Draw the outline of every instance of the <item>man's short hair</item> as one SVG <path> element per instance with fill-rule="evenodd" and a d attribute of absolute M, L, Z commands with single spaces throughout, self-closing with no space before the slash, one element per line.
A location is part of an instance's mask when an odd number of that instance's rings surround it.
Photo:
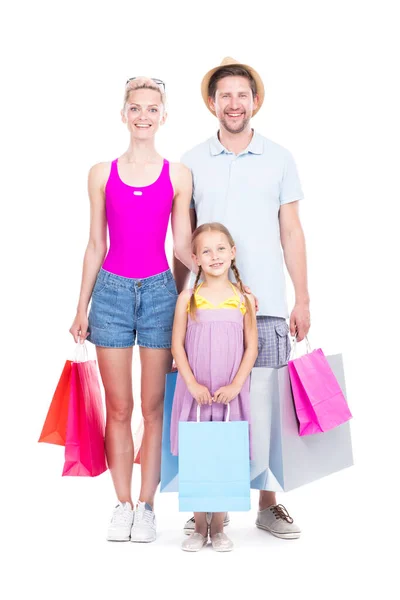
<path fill-rule="evenodd" d="M 247 69 L 240 66 L 233 65 L 226 67 L 222 67 L 219 69 L 211 76 L 208 87 L 208 96 L 215 100 L 216 91 L 218 82 L 222 79 L 229 76 L 244 77 L 248 79 L 252 91 L 253 99 L 257 92 L 256 82 Z"/>

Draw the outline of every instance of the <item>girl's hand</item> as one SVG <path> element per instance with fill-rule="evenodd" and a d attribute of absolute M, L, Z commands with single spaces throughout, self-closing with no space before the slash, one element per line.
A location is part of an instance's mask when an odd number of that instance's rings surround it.
<path fill-rule="evenodd" d="M 78 343 L 79 339 L 82 344 L 86 339 L 89 334 L 88 331 L 88 319 L 86 314 L 78 312 L 71 327 L 69 331 L 73 337 L 76 343 Z"/>
<path fill-rule="evenodd" d="M 196 400 L 199 405 L 207 405 L 207 404 L 211 405 L 213 400 L 209 391 L 207 387 L 196 382 L 195 384 L 191 385 L 188 389 L 193 398 Z"/>
<path fill-rule="evenodd" d="M 237 397 L 241 390 L 241 387 L 234 384 L 229 384 L 231 385 L 224 386 L 218 389 L 214 394 L 214 402 L 220 403 L 227 404 L 232 400 Z"/>

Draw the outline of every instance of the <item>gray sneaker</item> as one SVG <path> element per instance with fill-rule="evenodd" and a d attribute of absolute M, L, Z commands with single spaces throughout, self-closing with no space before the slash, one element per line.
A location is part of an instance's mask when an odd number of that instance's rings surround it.
<path fill-rule="evenodd" d="M 184 529 L 184 535 L 188 535 L 192 534 L 195 530 L 195 519 L 193 515 L 185 524 Z M 225 516 L 223 524 L 225 528 L 229 524 L 230 520 L 229 513 L 226 513 Z M 207 524 L 211 524 L 211 519 L 212 513 L 206 513 Z"/>
<path fill-rule="evenodd" d="M 295 539 L 300 537 L 301 532 L 300 528 L 296 525 L 286 509 L 283 505 L 279 504 L 267 508 L 258 512 L 256 522 L 256 526 L 261 529 L 265 530 L 277 537 L 284 539 Z"/>

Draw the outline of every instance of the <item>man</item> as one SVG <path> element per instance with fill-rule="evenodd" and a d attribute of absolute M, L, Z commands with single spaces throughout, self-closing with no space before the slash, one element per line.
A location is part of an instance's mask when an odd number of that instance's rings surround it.
<path fill-rule="evenodd" d="M 303 196 L 294 161 L 287 150 L 255 132 L 251 127 L 251 118 L 261 108 L 264 98 L 264 88 L 261 78 L 255 70 L 228 57 L 223 60 L 220 66 L 209 71 L 203 79 L 201 89 L 205 105 L 218 119 L 220 127 L 217 135 L 187 152 L 181 160 L 193 171 L 193 197 L 191 207 L 191 219 L 193 228 L 205 222 L 217 221 L 222 223 L 231 231 L 238 250 L 237 265 L 243 280 L 257 297 L 259 306 L 257 318 L 259 345 L 259 354 L 255 366 L 276 367 L 286 364 L 290 353 L 289 333 L 300 341 L 307 335 L 310 325 L 309 300 L 307 280 L 305 241 L 298 213 L 298 203 Z M 280 538 L 291 539 L 300 537 L 300 530 L 284 507 L 277 504 L 275 492 L 260 490 L 259 505 L 256 526 Z M 295 305 L 290 315 L 290 324 L 285 323 L 288 316 L 282 255 L 282 248 L 285 263 L 294 286 Z M 185 287 L 189 271 L 175 259 L 174 270 L 178 291 Z M 185 533 L 194 532 L 194 516 L 185 525 Z M 228 524 L 230 516 L 226 515 L 224 524 Z"/>

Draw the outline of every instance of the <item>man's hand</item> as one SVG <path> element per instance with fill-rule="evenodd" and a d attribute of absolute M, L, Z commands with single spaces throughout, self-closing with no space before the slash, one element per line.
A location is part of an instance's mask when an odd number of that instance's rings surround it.
<path fill-rule="evenodd" d="M 297 303 L 294 308 L 290 316 L 290 333 L 292 337 L 295 337 L 298 342 L 302 341 L 307 335 L 309 331 L 310 327 L 310 318 L 309 303 Z"/>
<path fill-rule="evenodd" d="M 259 309 L 259 307 L 258 298 L 253 295 L 254 296 L 255 304 L 255 309 L 257 313 Z M 252 294 L 251 290 L 248 286 L 244 285 L 243 287 L 246 294 Z"/>

